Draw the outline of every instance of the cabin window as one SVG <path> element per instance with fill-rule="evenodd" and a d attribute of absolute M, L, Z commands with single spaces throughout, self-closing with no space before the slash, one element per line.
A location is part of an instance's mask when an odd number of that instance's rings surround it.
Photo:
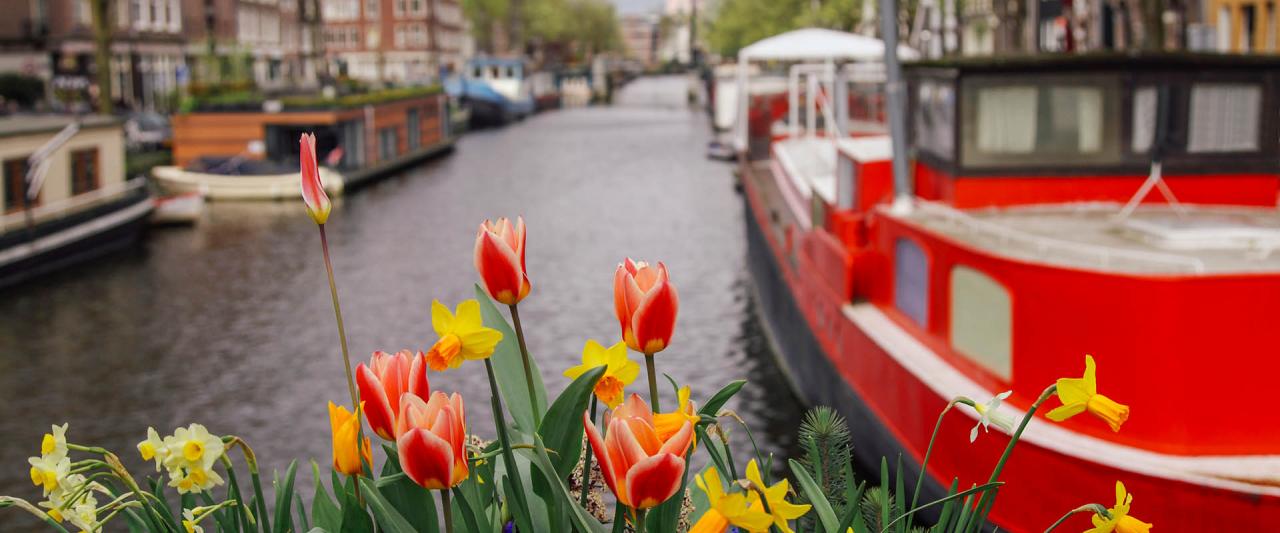
<path fill-rule="evenodd" d="M 398 155 L 397 145 L 398 141 L 396 127 L 381 128 L 378 133 L 379 145 L 379 160 L 384 162 L 394 158 Z"/>
<path fill-rule="evenodd" d="M 838 156 L 836 174 L 837 180 L 837 204 L 840 209 L 848 210 L 854 208 L 857 203 L 857 173 L 852 160 L 848 157 Z"/>
<path fill-rule="evenodd" d="M 1133 92 L 1131 150 L 1136 153 L 1144 153 L 1149 150 L 1154 140 L 1157 117 L 1158 94 L 1156 86 L 1144 86 L 1137 89 Z"/>
<path fill-rule="evenodd" d="M 1196 83 L 1191 87 L 1187 149 L 1189 153 L 1235 152 L 1257 151 L 1259 147 L 1259 129 L 1261 105 L 1261 87 L 1255 84 L 1237 83 Z"/>
<path fill-rule="evenodd" d="M 27 158 L 6 159 L 3 163 L 3 176 L 5 184 L 5 212 L 19 210 L 24 207 L 26 185 L 24 180 L 28 169 Z M 35 203 L 39 203 L 38 196 Z"/>
<path fill-rule="evenodd" d="M 917 148 L 948 160 L 954 159 L 954 91 L 951 83 L 925 79 L 921 81 L 916 93 L 916 103 L 914 125 Z"/>
<path fill-rule="evenodd" d="M 1011 378 L 1012 323 L 1011 298 L 1009 292 L 1000 284 L 985 274 L 966 266 L 955 266 L 950 273 L 950 343 L 959 353 L 1007 381 Z"/>
<path fill-rule="evenodd" d="M 71 193 L 76 195 L 95 190 L 99 188 L 100 179 L 99 174 L 100 168 L 97 148 L 90 148 L 71 152 Z"/>
<path fill-rule="evenodd" d="M 407 141 L 409 150 L 415 150 L 420 146 L 421 134 L 419 111 L 416 107 L 407 111 Z"/>
<path fill-rule="evenodd" d="M 929 284 L 927 259 L 923 251 L 915 242 L 905 238 L 898 238 L 895 244 L 894 277 L 894 297 L 895 307 L 922 327 L 927 325 Z"/>
<path fill-rule="evenodd" d="M 1115 83 L 1098 82 L 1093 84 L 1063 79 L 1039 79 L 1032 81 L 1004 84 L 979 79 L 967 80 L 964 131 L 963 158 L 967 166 L 1012 166 L 1114 163 L 1121 159 L 1114 141 L 1118 136 L 1119 120 L 1114 117 L 1118 90 Z"/>

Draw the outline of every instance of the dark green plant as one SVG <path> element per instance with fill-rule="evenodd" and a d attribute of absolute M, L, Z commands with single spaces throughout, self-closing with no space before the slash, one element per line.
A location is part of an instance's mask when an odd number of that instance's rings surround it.
<path fill-rule="evenodd" d="M 853 481 L 851 436 L 846 420 L 833 409 L 827 406 L 817 406 L 806 413 L 799 429 L 798 438 L 801 454 L 799 460 L 823 492 L 829 496 L 829 502 L 837 515 L 843 515 L 851 503 L 845 499 L 846 489 Z M 804 524 L 811 527 L 815 524 L 816 516 L 805 516 Z M 810 503 L 802 493 L 799 499 L 799 503 Z"/>

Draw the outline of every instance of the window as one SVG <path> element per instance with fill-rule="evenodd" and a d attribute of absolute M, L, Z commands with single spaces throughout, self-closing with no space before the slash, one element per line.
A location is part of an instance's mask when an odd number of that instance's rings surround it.
<path fill-rule="evenodd" d="M 418 109 L 414 108 L 407 111 L 407 141 L 409 150 L 414 150 L 420 147 L 421 131 L 419 113 Z"/>
<path fill-rule="evenodd" d="M 379 130 L 379 160 L 384 162 L 394 158 L 398 155 L 397 150 L 398 141 L 396 128 L 389 127 Z"/>
<path fill-rule="evenodd" d="M 1136 153 L 1144 153 L 1149 150 L 1154 140 L 1157 117 L 1158 95 L 1156 87 L 1150 86 L 1143 86 L 1135 90 L 1133 96 L 1132 122 L 1133 126 L 1131 145 L 1132 151 Z"/>
<path fill-rule="evenodd" d="M 4 160 L 3 165 L 3 171 L 5 199 L 4 206 L 6 212 L 22 209 L 25 205 L 25 177 L 28 167 L 26 157 Z M 39 203 L 38 197 L 35 203 Z"/>
<path fill-rule="evenodd" d="M 1237 83 L 1196 83 L 1191 87 L 1187 149 L 1189 153 L 1258 151 L 1259 146 L 1259 127 L 1261 104 L 1261 87 L 1255 84 Z"/>
<path fill-rule="evenodd" d="M 953 141 L 954 113 L 954 89 L 950 83 L 931 80 L 923 80 L 918 87 L 916 96 L 917 100 L 914 126 L 917 146 L 921 149 L 948 160 L 954 159 Z"/>
<path fill-rule="evenodd" d="M 962 354 L 1007 381 L 1011 377 L 1012 320 L 1010 295 L 1004 287 L 985 274 L 966 266 L 956 266 L 951 270 L 950 335 L 951 345 Z"/>
<path fill-rule="evenodd" d="M 979 79 L 965 80 L 963 160 L 967 166 L 1015 166 L 1019 165 L 1116 163 L 1120 161 L 1120 151 L 1115 142 L 1119 135 L 1119 120 L 1116 116 L 1118 85 L 1115 81 L 1091 83 L 1070 79 L 1045 79 L 1041 77 L 1033 81 L 1002 83 Z"/>
<path fill-rule="evenodd" d="M 929 284 L 927 259 L 922 249 L 913 241 L 900 237 L 895 244 L 894 277 L 894 297 L 895 307 L 922 327 L 927 325 Z"/>
<path fill-rule="evenodd" d="M 100 168 L 97 148 L 89 148 L 71 152 L 71 189 L 73 196 L 98 189 L 100 185 Z"/>
<path fill-rule="evenodd" d="M 837 207 L 841 209 L 853 209 L 857 201 L 857 174 L 851 158 L 838 154 L 837 159 L 836 179 L 837 177 Z"/>
<path fill-rule="evenodd" d="M 378 16 L 380 0 L 366 0 L 365 9 L 365 19 L 371 19 L 375 18 Z"/>

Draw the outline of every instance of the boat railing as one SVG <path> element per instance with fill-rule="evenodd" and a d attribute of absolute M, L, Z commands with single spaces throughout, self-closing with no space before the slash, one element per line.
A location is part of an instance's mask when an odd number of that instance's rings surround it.
<path fill-rule="evenodd" d="M 64 199 L 39 205 L 31 209 L 30 217 L 33 222 L 40 222 L 58 218 L 70 213 L 95 204 L 104 203 L 139 188 L 146 186 L 146 178 L 138 177 L 126 181 L 101 187 L 92 191 L 80 194 Z M 15 212 L 0 216 L 0 232 L 22 227 L 27 224 L 28 217 L 24 211 L 20 210 Z"/>
<path fill-rule="evenodd" d="M 983 220 L 951 207 L 933 202 L 918 201 L 917 208 L 926 214 L 942 218 L 969 231 L 987 234 L 997 239 L 1004 245 L 1014 244 L 1030 248 L 1042 257 L 1055 253 L 1065 253 L 1094 259 L 1097 266 L 1105 269 L 1122 262 L 1154 265 L 1179 271 L 1202 273 L 1206 272 L 1206 265 L 1200 258 L 1174 254 L 1123 249 L 1102 245 L 1081 243 L 1028 233 L 1008 226 Z"/>

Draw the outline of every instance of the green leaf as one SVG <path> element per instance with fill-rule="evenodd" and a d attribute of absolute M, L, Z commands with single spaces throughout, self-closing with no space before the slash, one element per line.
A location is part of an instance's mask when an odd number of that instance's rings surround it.
<path fill-rule="evenodd" d="M 513 521 L 515 522 L 516 529 L 520 531 L 537 531 L 532 524 L 532 518 L 529 513 L 524 513 L 519 511 L 516 506 L 512 506 L 511 512 Z M 515 491 L 520 489 L 513 489 L 511 478 L 505 474 L 503 477 L 502 490 L 505 495 L 506 502 L 513 502 L 517 501 Z"/>
<path fill-rule="evenodd" d="M 726 478 L 730 476 L 733 471 L 729 467 L 729 463 L 723 443 L 717 440 L 709 438 L 705 427 L 700 425 L 695 430 L 699 442 L 704 444 L 704 448 L 712 460 L 721 476 Z"/>
<path fill-rule="evenodd" d="M 342 524 L 338 531 L 342 533 L 373 533 L 373 525 L 370 517 L 355 495 L 353 482 L 344 484 L 335 471 L 333 475 L 333 487 L 336 492 L 340 491 L 340 497 L 342 512 Z M 370 484 L 367 480 L 363 483 L 359 483 L 362 488 Z"/>
<path fill-rule="evenodd" d="M 742 389 L 747 382 L 746 380 L 736 380 L 728 384 L 710 398 L 699 411 L 699 415 L 706 415 L 715 417 L 721 408 L 735 395 Z"/>
<path fill-rule="evenodd" d="M 453 489 L 454 500 L 457 505 L 461 519 L 466 526 L 466 531 L 480 533 L 490 531 L 491 527 L 488 522 L 487 518 L 471 500 L 471 496 L 459 486 Z M 436 529 L 429 530 L 419 530 L 422 531 L 436 531 Z"/>
<path fill-rule="evenodd" d="M 866 488 L 866 482 L 864 481 L 855 487 L 850 484 L 848 495 L 846 501 L 848 504 L 844 514 L 836 531 L 848 531 L 849 528 L 853 528 L 854 533 L 867 533 L 868 529 L 865 523 L 865 519 L 862 512 L 860 503 Z"/>
<path fill-rule="evenodd" d="M 342 511 L 334 502 L 324 487 L 318 465 L 313 461 L 311 462 L 315 487 L 312 503 L 312 520 L 317 527 L 332 531 L 338 531 L 342 524 Z"/>
<path fill-rule="evenodd" d="M 535 409 L 540 413 L 545 412 L 547 404 L 547 394 L 535 360 L 531 353 L 530 361 L 537 405 L 530 405 L 528 389 L 522 358 L 515 332 L 484 290 L 478 283 L 475 287 L 476 298 L 480 303 L 483 323 L 487 327 L 498 330 L 504 336 L 491 357 L 499 387 L 503 396 L 506 409 L 510 412 L 516 425 L 523 433 L 531 434 L 535 431 L 534 416 Z"/>
<path fill-rule="evenodd" d="M 308 521 L 304 504 L 301 495 L 295 493 L 295 508 L 299 522 L 299 530 L 309 530 L 311 527 Z"/>
<path fill-rule="evenodd" d="M 571 519 L 576 529 L 583 533 L 602 533 L 606 531 L 605 527 L 580 506 L 563 481 L 555 473 L 555 468 L 548 455 L 542 442 L 539 438 L 535 443 L 535 449 L 533 455 L 534 462 L 548 479 L 555 498 L 555 504 L 567 508 Z"/>
<path fill-rule="evenodd" d="M 824 530 L 829 533 L 839 533 L 839 522 L 833 509 L 821 489 L 809 474 L 802 464 L 793 459 L 789 461 L 789 465 L 802 491 L 813 506 L 814 511 L 816 512 Z"/>
<path fill-rule="evenodd" d="M 435 498 L 433 493 L 421 487 L 402 474 L 396 450 L 390 446 L 384 446 L 388 456 L 381 474 L 375 486 L 393 508 L 398 511 L 417 531 L 435 531 L 439 529 L 439 521 L 437 516 Z"/>
<path fill-rule="evenodd" d="M 548 410 L 539 429 L 539 434 L 548 447 L 556 452 L 553 463 L 560 478 L 567 478 L 576 467 L 582 452 L 582 440 L 584 432 L 583 414 L 587 408 L 595 386 L 607 370 L 606 366 L 600 366 L 584 373 L 568 385 Z"/>
<path fill-rule="evenodd" d="M 294 491 L 294 484 L 296 475 L 297 461 L 293 460 L 288 467 L 283 485 L 277 483 L 275 487 L 275 521 L 274 532 L 279 533 L 287 533 L 293 530 L 292 518 L 290 509 Z"/>
<path fill-rule="evenodd" d="M 213 519 L 218 525 L 218 531 L 223 532 L 228 532 L 235 531 L 234 520 L 228 515 L 226 507 L 213 513 Z M 201 492 L 199 496 L 202 506 L 213 507 L 216 503 L 208 492 Z"/>
<path fill-rule="evenodd" d="M 331 531 L 321 527 L 314 527 L 307 532 L 309 533 L 331 533 L 329 532 Z"/>
<path fill-rule="evenodd" d="M 416 533 L 415 529 L 400 513 L 396 511 L 377 489 L 366 478 L 365 482 L 359 484 L 360 491 L 377 520 L 378 525 L 380 529 L 389 533 Z"/>

